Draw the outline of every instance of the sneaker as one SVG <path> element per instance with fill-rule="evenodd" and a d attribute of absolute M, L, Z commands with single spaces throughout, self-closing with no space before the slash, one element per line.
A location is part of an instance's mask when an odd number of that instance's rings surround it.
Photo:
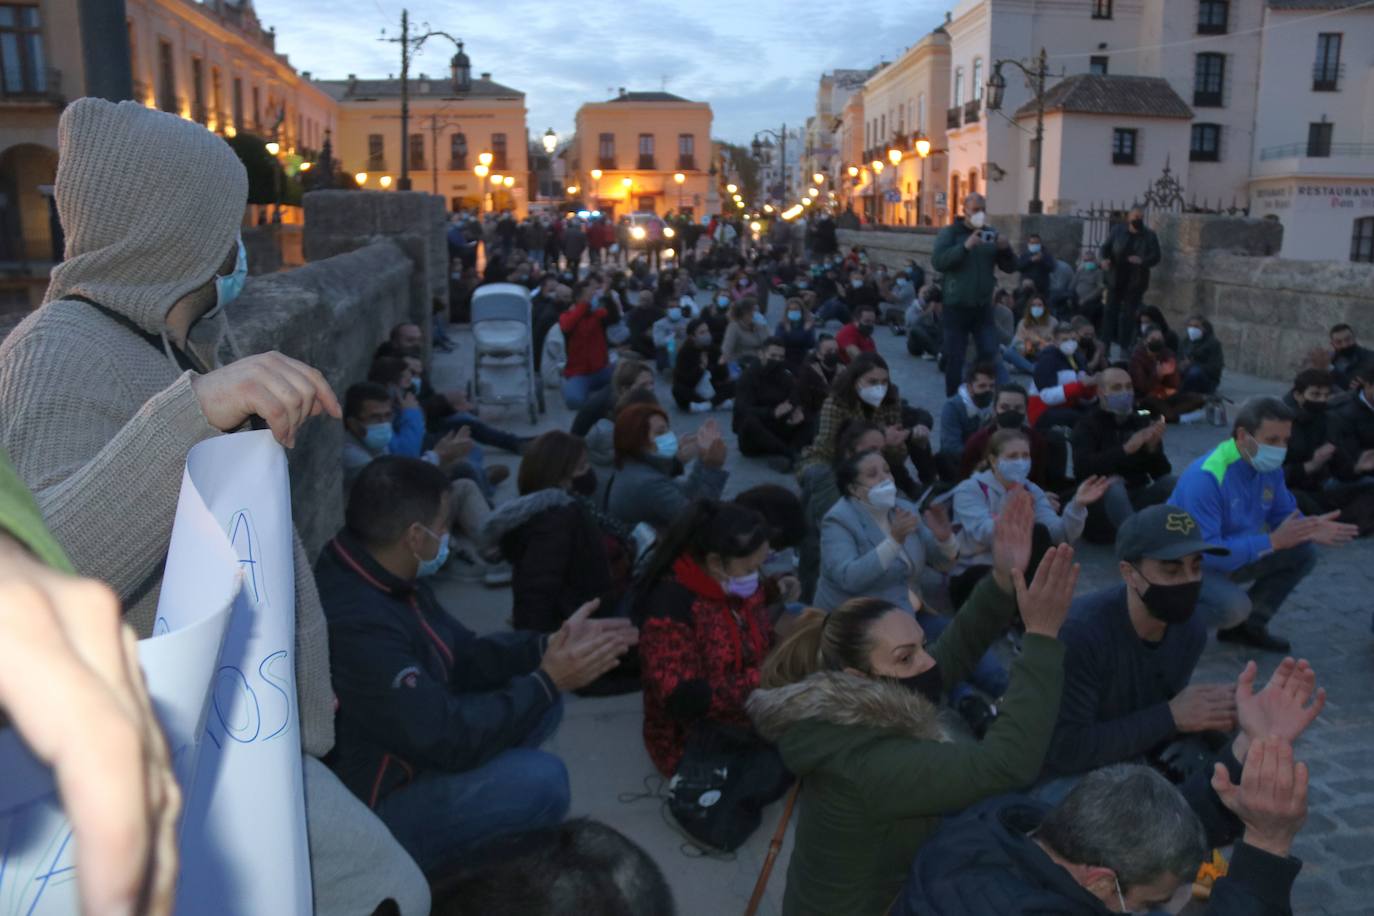
<path fill-rule="evenodd" d="M 503 465 L 493 465 L 485 469 L 485 474 L 488 484 L 494 487 L 497 486 L 510 477 L 510 469 Z"/>
<path fill-rule="evenodd" d="M 1207 413 L 1205 409 L 1201 409 L 1181 414 L 1179 414 L 1179 424 L 1191 424 L 1204 422 L 1207 418 Z"/>
<path fill-rule="evenodd" d="M 976 694 L 971 693 L 958 701 L 957 710 L 975 736 L 981 740 L 997 717 L 998 712 L 995 706 Z"/>
<path fill-rule="evenodd" d="M 937 355 L 927 352 L 921 354 L 920 359 L 930 361 L 936 361 L 940 358 Z"/>
<path fill-rule="evenodd" d="M 723 412 L 725 411 L 733 411 L 734 399 L 728 399 L 718 405 L 715 409 Z"/>
<path fill-rule="evenodd" d="M 708 402 L 692 402 L 690 405 L 690 412 L 694 414 L 699 413 L 705 413 L 712 410 L 712 405 Z"/>
<path fill-rule="evenodd" d="M 491 587 L 498 587 L 510 585 L 512 578 L 512 570 L 510 565 L 505 563 L 486 565 L 482 580 L 485 585 Z"/>
<path fill-rule="evenodd" d="M 1266 626 L 1261 624 L 1251 624 L 1247 622 L 1231 628 L 1218 630 L 1217 635 L 1218 642 L 1227 642 L 1240 644 L 1264 651 L 1287 653 L 1291 647 L 1290 642 L 1286 639 L 1269 632 Z"/>

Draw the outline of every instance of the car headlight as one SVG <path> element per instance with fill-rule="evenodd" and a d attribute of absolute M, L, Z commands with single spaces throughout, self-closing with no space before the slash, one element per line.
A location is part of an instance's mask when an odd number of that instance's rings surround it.
<path fill-rule="evenodd" d="M 671 227 L 666 227 L 665 225 L 663 232 L 665 238 L 671 238 L 675 237 L 675 230 Z"/>
<path fill-rule="evenodd" d="M 641 227 L 635 226 L 630 229 L 630 233 L 631 237 L 637 240 L 641 240 L 645 238 L 646 234 L 645 230 Z"/>

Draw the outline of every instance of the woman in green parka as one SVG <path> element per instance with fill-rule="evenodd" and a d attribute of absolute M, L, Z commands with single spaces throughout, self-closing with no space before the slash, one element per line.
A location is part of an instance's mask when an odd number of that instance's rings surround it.
<path fill-rule="evenodd" d="M 1056 637 L 1072 600 L 1078 572 L 1070 546 L 1051 548 L 1028 587 L 1022 572 L 1029 561 L 1034 506 L 1023 489 L 1006 502 L 994 536 L 994 573 L 979 584 L 940 638 L 928 648 L 915 616 L 882 600 L 856 597 L 827 615 L 813 614 L 770 657 L 746 707 L 760 735 L 776 743 L 788 768 L 802 779 L 795 847 L 788 869 L 783 916 L 882 916 L 897 895 L 918 847 L 936 830 L 940 819 L 989 797 L 1031 785 L 1041 769 L 1060 703 L 1064 652 Z M 1016 659 L 1002 712 L 981 742 L 949 740 L 937 717 L 940 694 L 969 675 L 978 659 L 1006 629 L 1019 606 L 1026 629 L 1022 654 Z"/>

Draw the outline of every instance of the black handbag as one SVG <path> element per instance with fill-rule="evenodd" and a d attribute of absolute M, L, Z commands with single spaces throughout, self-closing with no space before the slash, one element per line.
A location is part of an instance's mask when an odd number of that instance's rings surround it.
<path fill-rule="evenodd" d="M 759 826 L 763 807 L 781 797 L 794 780 L 776 749 L 746 728 L 704 720 L 691 727 L 682 759 L 668 786 L 668 809 L 675 821 L 692 839 L 706 847 L 725 852 L 735 851 Z"/>

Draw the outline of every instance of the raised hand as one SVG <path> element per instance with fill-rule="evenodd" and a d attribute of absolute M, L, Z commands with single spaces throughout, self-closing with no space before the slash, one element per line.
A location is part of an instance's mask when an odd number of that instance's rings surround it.
<path fill-rule="evenodd" d="M 1212 785 L 1222 803 L 1244 823 L 1243 842 L 1280 857 L 1286 857 L 1307 816 L 1308 769 L 1305 763 L 1295 762 L 1291 741 L 1271 736 L 1252 745 L 1244 764 L 1240 786 L 1233 784 L 1224 765 L 1215 764 Z"/>
<path fill-rule="evenodd" d="M 1015 594 L 1015 575 L 1029 567 L 1032 529 L 1034 525 L 1034 501 L 1028 491 L 1019 486 L 1009 494 L 995 523 L 993 541 L 993 574 L 999 586 L 1008 594 Z"/>
<path fill-rule="evenodd" d="M 1254 688 L 1257 672 L 1256 662 L 1248 662 L 1238 677 L 1234 692 L 1235 707 L 1242 735 L 1235 748 L 1237 759 L 1244 761 L 1247 745 L 1274 736 L 1294 743 L 1325 707 L 1326 691 L 1316 687 L 1316 675 L 1308 662 L 1287 657 L 1279 664 L 1262 690 L 1256 692 Z"/>
<path fill-rule="evenodd" d="M 106 586 L 49 570 L 9 539 L 0 535 L 0 705 L 35 756 L 54 770 L 57 787 L 74 832 L 82 912 L 171 914 L 178 866 L 176 825 L 182 798 L 171 770 L 167 748 L 146 691 L 132 631 L 121 622 L 118 599 Z"/>
<path fill-rule="evenodd" d="M 909 434 L 907 430 L 899 425 L 891 425 L 886 428 L 884 435 L 885 437 L 885 445 L 888 447 L 898 447 L 904 445 L 907 439 Z"/>
<path fill-rule="evenodd" d="M 1230 731 L 1236 724 L 1236 697 L 1231 686 L 1223 684 L 1190 684 L 1169 702 L 1168 706 L 1176 728 L 1181 733 L 1195 733 L 1207 731 Z"/>
<path fill-rule="evenodd" d="M 943 504 L 938 504 L 930 507 L 923 512 L 922 517 L 927 527 L 938 541 L 942 543 L 947 542 L 953 535 L 952 525 L 947 510 Z"/>
<path fill-rule="evenodd" d="M 1067 545 L 1059 545 L 1049 549 L 1040 563 L 1033 581 L 1029 587 L 1025 583 L 1023 570 L 1018 569 L 1014 575 L 1018 605 L 1027 633 L 1057 638 L 1058 632 L 1069 612 L 1080 569 L 1073 561 L 1074 549 Z"/>
<path fill-rule="evenodd" d="M 1112 478 L 1101 476 L 1093 476 L 1084 480 L 1079 486 L 1072 501 L 1085 507 L 1098 501 L 1106 493 L 1112 482 Z"/>
<path fill-rule="evenodd" d="M 916 515 L 901 508 L 895 508 L 892 513 L 890 524 L 891 536 L 898 544 L 903 544 L 908 536 L 912 534 L 919 525 L 919 520 Z"/>
<path fill-rule="evenodd" d="M 459 429 L 448 433 L 435 443 L 433 450 L 438 459 L 439 467 L 443 469 L 447 469 L 470 454 L 474 445 L 471 435 L 470 427 L 464 426 Z"/>
<path fill-rule="evenodd" d="M 235 430 L 254 415 L 262 417 L 282 446 L 293 447 L 299 429 L 309 419 L 322 413 L 341 419 L 342 413 L 339 403 L 328 383 L 319 371 L 299 361 L 273 351 L 247 357 L 204 375 L 192 375 L 191 385 L 206 419 L 212 427 L 227 432 Z"/>
<path fill-rule="evenodd" d="M 619 664 L 620 659 L 633 643 L 622 624 L 607 627 L 608 621 L 594 621 L 589 619 L 600 603 L 595 598 L 580 607 L 549 640 L 540 667 L 560 691 L 576 690 L 589 684 Z"/>

